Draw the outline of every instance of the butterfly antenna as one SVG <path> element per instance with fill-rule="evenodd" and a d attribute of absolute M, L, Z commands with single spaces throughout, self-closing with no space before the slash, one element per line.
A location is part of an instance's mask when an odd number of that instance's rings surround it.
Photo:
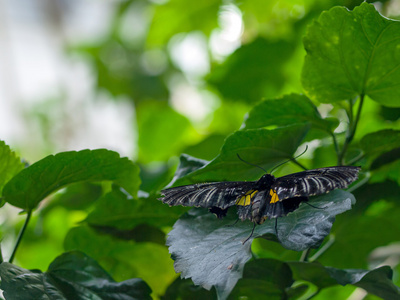
<path fill-rule="evenodd" d="M 249 162 L 246 161 L 239 156 L 239 154 L 237 154 L 237 156 L 239 159 L 240 160 L 245 163 L 249 165 L 257 167 L 264 171 L 266 173 L 268 172 L 263 168 L 262 167 L 255 164 L 253 164 Z"/>
<path fill-rule="evenodd" d="M 252 236 L 253 235 L 256 224 L 257 223 L 253 222 L 253 227 L 251 233 L 242 243 L 244 245 Z"/>
<path fill-rule="evenodd" d="M 304 154 L 308 149 L 308 145 L 306 145 L 306 147 L 304 151 L 300 154 L 295 157 L 285 161 L 279 164 L 273 168 L 270 172 L 271 173 L 280 166 L 291 161 L 297 160 L 296 159 Z"/>

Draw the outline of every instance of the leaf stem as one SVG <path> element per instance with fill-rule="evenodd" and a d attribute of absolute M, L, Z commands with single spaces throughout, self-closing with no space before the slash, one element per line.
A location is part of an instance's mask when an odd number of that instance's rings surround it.
<path fill-rule="evenodd" d="M 11 264 L 14 259 L 16 254 L 16 252 L 21 241 L 25 231 L 26 231 L 27 226 L 30 220 L 32 214 L 32 210 L 30 210 L 27 212 L 27 216 L 25 220 L 24 224 L 19 233 L 16 244 L 15 245 L 12 253 L 9 260 L 9 264 L 10 262 Z"/>
<path fill-rule="evenodd" d="M 309 261 L 312 262 L 316 260 L 323 254 L 332 246 L 335 241 L 335 236 L 330 234 L 329 239 L 324 245 L 324 246 L 319 249 L 312 257 L 310 257 Z"/>
<path fill-rule="evenodd" d="M 3 258 L 1 246 L 1 243 L 0 246 L 0 264 L 3 263 L 4 259 Z"/>
<path fill-rule="evenodd" d="M 308 248 L 308 249 L 303 251 L 300 259 L 301 262 L 305 262 L 308 261 L 308 257 L 310 253 L 311 249 L 312 248 Z"/>
<path fill-rule="evenodd" d="M 350 102 L 350 107 L 348 112 L 349 122 L 349 126 L 346 138 L 341 152 L 338 158 L 338 165 L 343 165 L 344 163 L 344 158 L 346 153 L 348 149 L 349 144 L 351 143 L 354 137 L 360 117 L 363 104 L 365 95 L 361 93 L 360 97 L 360 101 L 355 118 L 354 120 L 353 109 L 353 105 L 351 101 Z"/>

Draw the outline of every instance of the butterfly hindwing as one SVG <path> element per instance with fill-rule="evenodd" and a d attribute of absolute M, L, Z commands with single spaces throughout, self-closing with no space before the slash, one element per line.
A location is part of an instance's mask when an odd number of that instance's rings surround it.
<path fill-rule="evenodd" d="M 342 189 L 347 187 L 347 186 L 358 178 L 359 167 L 343 166 L 339 166 L 335 167 L 329 167 L 310 170 L 292 174 L 277 178 L 271 189 L 275 190 L 279 201 L 283 201 L 286 199 L 297 197 L 306 197 L 318 195 L 326 193 L 335 189 Z"/>

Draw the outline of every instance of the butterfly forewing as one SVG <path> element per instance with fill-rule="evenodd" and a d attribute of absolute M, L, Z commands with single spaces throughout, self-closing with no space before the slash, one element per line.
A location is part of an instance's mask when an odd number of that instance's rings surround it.
<path fill-rule="evenodd" d="M 256 182 L 216 182 L 214 183 L 206 183 L 189 185 L 171 188 L 163 190 L 161 193 L 164 197 L 160 199 L 171 206 L 179 205 L 186 206 L 204 207 L 206 208 L 217 207 L 224 209 L 234 205 L 238 199 L 254 188 Z"/>
<path fill-rule="evenodd" d="M 318 195 L 326 193 L 335 189 L 342 189 L 347 187 L 347 186 L 358 178 L 358 173 L 361 167 L 340 166 L 335 167 L 330 167 L 310 170 L 292 174 L 278 178 L 276 180 L 272 188 L 275 190 L 280 201 L 290 198 L 297 197 L 306 197 Z"/>

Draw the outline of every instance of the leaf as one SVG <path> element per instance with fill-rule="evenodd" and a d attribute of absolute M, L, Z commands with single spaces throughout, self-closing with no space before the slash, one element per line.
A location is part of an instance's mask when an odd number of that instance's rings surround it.
<path fill-rule="evenodd" d="M 391 152 L 400 148 L 400 131 L 396 130 L 386 129 L 387 130 L 382 130 L 365 135 L 360 141 L 360 145 L 363 150 L 368 158 L 373 159 L 380 155 L 385 155 L 381 158 L 381 162 L 375 162 L 375 169 L 377 164 L 380 166 L 386 163 L 400 158 L 398 156 L 394 156 L 390 152 Z"/>
<path fill-rule="evenodd" d="M 65 186 L 72 183 L 88 181 L 112 181 L 119 185 L 132 195 L 136 195 L 140 183 L 139 174 L 139 168 L 127 158 L 120 158 L 118 153 L 103 149 L 96 150 L 88 150 L 64 152 L 49 156 L 39 161 L 24 169 L 8 182 L 3 191 L 3 196 L 5 200 L 12 205 L 27 210 L 33 209 L 47 196 Z"/>
<path fill-rule="evenodd" d="M 175 299 L 186 300 L 201 300 L 205 299 L 210 300 L 218 300 L 214 290 L 208 291 L 199 286 L 195 286 L 190 279 L 182 279 L 178 277 L 167 289 L 165 293 L 161 298 L 161 300 L 171 300 Z"/>
<path fill-rule="evenodd" d="M 250 246 L 253 239 L 259 237 L 268 238 L 272 234 L 276 233 L 274 220 L 267 220 L 264 224 L 255 227 L 253 235 L 245 244 L 241 243 L 250 236 L 253 224 L 247 221 L 232 225 L 237 218 L 236 214 L 230 209 L 227 218 L 221 221 L 204 209 L 192 209 L 178 220 L 169 234 L 167 240 L 167 244 L 172 257 L 175 261 L 174 265 L 176 272 L 181 272 L 182 278 L 191 278 L 196 285 L 200 285 L 209 290 L 214 285 L 219 296 L 223 298 L 227 296 L 242 276 L 244 264 L 251 258 Z M 277 226 L 279 240 L 284 247 L 292 250 L 301 251 L 311 247 L 318 247 L 329 232 L 336 215 L 350 209 L 355 200 L 351 194 L 340 190 L 336 190 L 328 194 L 312 198 L 312 205 L 324 209 L 317 209 L 304 203 L 295 211 L 284 217 L 278 219 Z"/>
<path fill-rule="evenodd" d="M 88 215 L 85 221 L 91 225 L 112 227 L 121 230 L 130 230 L 141 224 L 146 224 L 158 227 L 167 226 L 172 226 L 174 221 L 183 213 L 188 209 L 181 207 L 176 207 L 176 209 L 172 209 L 155 199 L 154 195 L 150 197 L 141 199 L 134 199 L 125 193 L 116 189 L 113 190 L 113 191 L 105 195 L 98 200 L 95 207 Z"/>
<path fill-rule="evenodd" d="M 43 273 L 37 270 L 33 271 L 27 270 L 5 262 L 0 265 L 0 272 L 2 280 L 0 286 L 4 293 L 6 299 L 20 300 L 39 299 L 74 299 L 78 300 L 95 299 L 109 300 L 126 299 L 151 299 L 150 295 L 151 290 L 145 282 L 140 279 L 130 279 L 119 283 L 114 281 L 100 266 L 96 261 L 82 253 L 77 251 L 65 253 L 58 257 L 51 263 L 47 272 Z"/>
<path fill-rule="evenodd" d="M 294 277 L 298 280 L 305 280 L 310 282 L 321 288 L 325 288 L 337 284 L 345 285 L 350 284 L 360 287 L 367 291 L 384 299 L 396 299 L 400 297 L 400 290 L 392 281 L 392 275 L 393 273 L 390 267 L 384 266 L 370 271 L 366 270 L 352 269 L 338 269 L 330 267 L 325 267 L 318 263 L 294 262 L 289 262 L 290 267 L 294 273 Z"/>
<path fill-rule="evenodd" d="M 309 125 L 295 125 L 272 130 L 260 129 L 254 129 L 235 132 L 227 138 L 218 156 L 207 165 L 175 181 L 174 186 L 189 184 L 196 182 L 222 181 L 251 180 L 258 178 L 262 174 L 262 170 L 247 164 L 237 158 L 238 153 L 244 160 L 262 167 L 266 169 L 270 168 L 285 159 L 290 159 L 301 143 L 309 128 Z"/>
<path fill-rule="evenodd" d="M 177 169 L 172 180 L 168 185 L 167 187 L 174 185 L 177 180 L 205 166 L 209 163 L 208 161 L 196 158 L 186 154 L 182 154 L 180 157 L 180 161 Z"/>
<path fill-rule="evenodd" d="M 144 242 L 136 243 L 131 240 L 129 241 L 119 239 L 105 234 L 101 234 L 92 228 L 85 226 L 78 226 L 71 229 L 65 237 L 64 246 L 65 250 L 69 251 L 78 249 L 93 258 L 111 274 L 115 280 L 120 281 L 135 277 L 139 277 L 146 281 L 156 295 L 161 295 L 172 281 L 176 278 L 176 274 L 173 268 L 173 264 L 165 244 L 161 245 L 150 242 Z"/>
<path fill-rule="evenodd" d="M 153 101 L 147 101 L 140 103 L 137 108 L 137 113 L 139 137 L 138 141 L 139 151 L 139 158 L 141 162 L 161 161 L 166 160 L 172 155 L 170 154 L 179 153 L 184 147 L 188 140 L 188 133 L 190 132 L 191 126 L 188 119 L 171 108 L 167 102 Z"/>
<path fill-rule="evenodd" d="M 256 259 L 258 260 L 251 261 L 244 266 L 243 278 L 239 280 L 229 297 L 229 299 L 260 299 L 260 297 L 271 300 L 275 299 L 279 300 L 287 298 L 286 290 L 290 288 L 294 281 L 292 277 L 292 271 L 286 263 L 272 259 Z"/>
<path fill-rule="evenodd" d="M 20 158 L 16 156 L 16 155 L 4 141 L 0 141 L 0 196 L 4 186 L 13 176 L 19 172 L 24 168 L 24 164 L 21 162 Z"/>
<path fill-rule="evenodd" d="M 249 113 L 248 117 L 245 121 L 246 130 L 247 129 L 264 127 L 273 125 L 284 126 L 302 123 L 310 123 L 313 127 L 330 133 L 339 125 L 337 119 L 323 119 L 315 106 L 306 96 L 297 94 L 290 94 L 277 99 L 264 100 L 253 107 Z"/>
<path fill-rule="evenodd" d="M 335 7 L 321 14 L 319 18 L 309 27 L 304 40 L 304 46 L 307 52 L 302 73 L 302 84 L 307 95 L 312 99 L 327 103 L 348 99 L 352 99 L 357 96 L 366 95 L 383 105 L 394 107 L 400 106 L 397 96 L 400 92 L 400 56 L 398 50 L 398 41 L 400 37 L 400 22 L 382 17 L 376 10 L 372 4 L 363 3 L 352 11 L 348 11 L 345 7 Z"/>
<path fill-rule="evenodd" d="M 274 97 L 278 95 L 284 84 L 286 78 L 284 72 L 283 65 L 293 54 L 295 47 L 291 42 L 281 40 L 279 41 L 270 41 L 260 37 L 250 43 L 242 46 L 229 56 L 223 64 L 214 68 L 208 78 L 208 82 L 216 87 L 225 98 L 250 103 L 255 103 L 259 101 L 264 97 Z"/>
<path fill-rule="evenodd" d="M 172 0 L 159 5 L 155 5 L 155 10 L 152 16 L 153 20 L 151 24 L 147 38 L 147 43 L 152 46 L 165 45 L 172 36 L 178 33 L 182 32 L 201 31 L 207 35 L 215 28 L 218 26 L 217 21 L 217 16 L 221 2 L 218 0 L 210 0 L 191 2 L 189 3 L 184 0 Z M 180 13 L 185 10 L 184 14 Z"/>

